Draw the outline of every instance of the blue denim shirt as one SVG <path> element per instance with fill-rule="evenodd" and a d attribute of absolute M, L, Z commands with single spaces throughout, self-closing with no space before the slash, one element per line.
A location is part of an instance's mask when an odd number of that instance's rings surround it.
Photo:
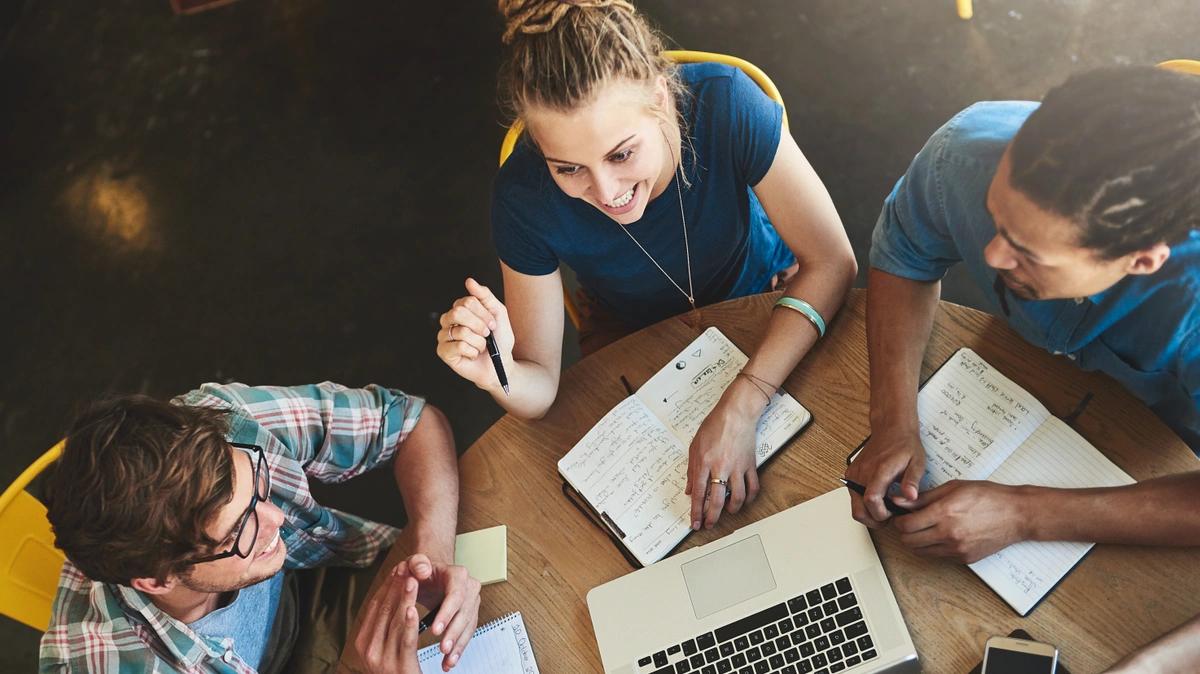
<path fill-rule="evenodd" d="M 230 603 L 207 614 L 187 625 L 194 633 L 220 641 L 230 639 L 232 648 L 242 660 L 256 669 L 261 669 L 264 656 L 270 641 L 283 587 L 284 573 L 281 569 L 270 578 L 238 590 Z"/>
<path fill-rule="evenodd" d="M 1171 255 L 1162 268 L 1152 275 L 1128 276 L 1099 294 L 1076 300 L 1024 300 L 1004 291 L 1005 309 L 993 289 L 997 273 L 985 263 L 983 250 L 995 234 L 995 225 L 985 205 L 986 194 L 1003 151 L 1038 103 L 1010 101 L 977 103 L 958 114 L 932 136 L 887 198 L 872 237 L 871 266 L 896 276 L 923 281 L 939 280 L 953 264 L 964 262 L 972 279 L 986 292 L 989 312 L 1003 317 L 1026 340 L 1053 353 L 1067 355 L 1085 370 L 1102 370 L 1140 398 L 1200 456 L 1200 309 L 1196 306 L 1200 280 L 1200 232 L 1193 231 L 1188 239 L 1171 246 Z"/>

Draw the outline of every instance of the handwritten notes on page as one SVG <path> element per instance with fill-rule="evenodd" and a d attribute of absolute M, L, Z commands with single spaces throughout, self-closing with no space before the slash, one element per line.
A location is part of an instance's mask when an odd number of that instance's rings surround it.
<path fill-rule="evenodd" d="M 1030 394 L 990 366 L 972 350 L 964 348 L 959 350 L 923 387 L 918 398 L 918 414 L 921 440 L 926 452 L 927 466 L 920 488 L 924 491 L 954 479 L 984 480 L 1050 416 L 1048 410 Z"/>
<path fill-rule="evenodd" d="M 690 498 L 685 493 L 689 445 L 699 427 L 748 358 L 716 328 L 709 328 L 650 379 L 636 394 L 625 399 L 608 413 L 558 462 L 559 473 L 587 500 L 639 562 L 646 566 L 662 558 L 690 532 Z M 786 392 L 776 393 L 758 422 L 756 442 L 756 460 L 759 466 L 811 420 L 811 414 Z"/>
<path fill-rule="evenodd" d="M 680 498 L 686 482 L 687 450 L 636 396 L 630 396 L 620 403 L 589 431 L 559 463 L 559 472 L 593 507 L 640 562 L 649 564 L 665 555 L 681 538 L 675 536 L 680 529 L 689 527 L 690 500 Z"/>
<path fill-rule="evenodd" d="M 1131 484 L 1136 481 L 1105 457 L 1061 420 L 1050 416 L 990 477 L 992 481 L 1013 485 L 1028 484 L 1064 488 L 1109 487 Z M 972 570 L 982 578 L 1021 615 L 1026 615 L 1082 558 L 1094 545 L 1090 543 L 1068 542 L 1023 542 L 1008 547 L 971 565 Z"/>
<path fill-rule="evenodd" d="M 954 479 L 989 480 L 1012 485 L 1028 484 L 1064 488 L 1116 486 L 1135 482 L 1066 424 L 1052 415 L 1036 398 L 990 366 L 971 349 L 961 348 L 923 387 L 918 397 L 918 418 L 928 466 L 920 487 L 924 491 Z M 1070 542 L 1023 542 L 1007 547 L 969 567 L 1020 614 L 1025 616 L 1088 552 L 1093 544 Z"/>
<path fill-rule="evenodd" d="M 636 394 L 654 416 L 660 419 L 685 447 L 689 446 L 700 425 L 716 405 L 724 392 L 749 359 L 716 328 L 708 329 L 642 386 Z M 757 430 L 758 464 L 811 420 L 811 414 L 786 392 L 778 391 L 761 416 Z"/>
<path fill-rule="evenodd" d="M 456 674 L 540 674 L 534 655 L 527 629 L 519 611 L 484 625 L 477 629 L 459 661 L 452 671 Z M 443 655 L 436 644 L 418 650 L 418 661 L 422 674 L 440 674 Z"/>

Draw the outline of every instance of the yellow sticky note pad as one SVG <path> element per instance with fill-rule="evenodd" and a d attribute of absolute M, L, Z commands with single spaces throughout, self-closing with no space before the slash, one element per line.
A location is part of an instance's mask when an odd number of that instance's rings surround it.
<path fill-rule="evenodd" d="M 456 537 L 455 564 L 466 567 L 471 576 L 479 580 L 482 585 L 486 585 L 507 580 L 507 528 L 504 524 L 490 528 L 461 534 Z"/>

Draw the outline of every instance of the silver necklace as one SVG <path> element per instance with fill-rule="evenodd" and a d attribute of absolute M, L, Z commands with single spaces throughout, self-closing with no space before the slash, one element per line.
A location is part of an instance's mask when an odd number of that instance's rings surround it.
<path fill-rule="evenodd" d="M 682 225 L 685 248 L 685 257 L 687 266 L 688 288 L 686 292 L 665 270 L 645 248 L 632 234 L 624 224 L 620 224 L 621 228 L 670 282 L 687 299 L 693 310 L 697 309 L 694 294 L 694 290 L 686 218 L 683 207 L 681 185 L 682 180 L 681 161 L 676 170 L 676 185 Z"/>

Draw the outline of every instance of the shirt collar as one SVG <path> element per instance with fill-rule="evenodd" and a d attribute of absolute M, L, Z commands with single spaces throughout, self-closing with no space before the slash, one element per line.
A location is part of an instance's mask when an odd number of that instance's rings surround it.
<path fill-rule="evenodd" d="M 1194 259 L 1195 251 L 1200 245 L 1200 230 L 1192 230 L 1186 239 L 1171 246 L 1171 255 L 1163 266 L 1152 275 L 1135 277 L 1131 275 L 1127 275 L 1108 288 L 1085 298 L 1093 304 L 1098 305 L 1136 283 L 1140 284 L 1134 292 L 1145 292 L 1147 288 L 1152 287 L 1158 279 L 1173 278 L 1180 274 L 1180 269 L 1190 269 Z M 1180 259 L 1188 259 L 1181 263 Z"/>
<path fill-rule="evenodd" d="M 184 670 L 191 670 L 197 668 L 205 657 L 219 658 L 220 654 L 216 652 L 201 638 L 183 623 L 167 614 L 159 608 L 144 594 L 129 586 L 109 584 L 110 589 L 115 589 L 115 593 L 133 619 L 142 621 L 160 640 L 164 647 Z"/>

